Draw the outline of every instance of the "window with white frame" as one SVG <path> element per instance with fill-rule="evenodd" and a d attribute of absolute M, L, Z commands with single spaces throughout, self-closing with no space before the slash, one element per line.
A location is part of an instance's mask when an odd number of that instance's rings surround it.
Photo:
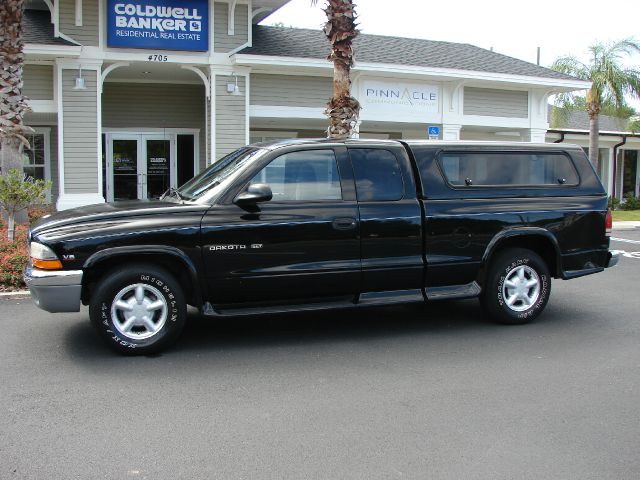
<path fill-rule="evenodd" d="M 45 137 L 43 133 L 26 134 L 26 137 L 29 142 L 29 147 L 25 146 L 23 150 L 23 165 L 25 174 L 35 179 L 46 180 L 46 173 L 45 169 L 46 165 L 46 160 Z"/>
<path fill-rule="evenodd" d="M 31 178 L 43 180 L 50 180 L 50 167 L 49 128 L 36 128 L 33 133 L 25 135 L 30 145 L 23 147 L 23 165 L 24 173 Z M 50 191 L 47 195 L 47 200 L 50 201 Z"/>

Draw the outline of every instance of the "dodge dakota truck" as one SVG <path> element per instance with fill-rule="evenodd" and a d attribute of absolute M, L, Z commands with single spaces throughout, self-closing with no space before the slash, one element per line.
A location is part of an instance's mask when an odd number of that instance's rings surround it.
<path fill-rule="evenodd" d="M 527 323 L 541 314 L 550 297 L 552 278 L 567 280 L 598 272 L 617 263 L 618 257 L 608 250 L 612 222 L 605 191 L 581 147 L 566 144 L 298 139 L 246 146 L 217 161 L 178 189 L 169 189 L 160 200 L 119 202 L 87 206 L 54 214 L 34 225 L 29 233 L 30 257 L 24 276 L 36 305 L 49 312 L 75 312 L 87 304 L 90 319 L 101 337 L 120 353 L 146 354 L 164 349 L 176 341 L 185 323 L 188 304 L 197 307 L 204 316 L 227 316 L 377 306 L 401 303 L 479 297 L 483 310 L 498 322 L 513 324 Z"/>

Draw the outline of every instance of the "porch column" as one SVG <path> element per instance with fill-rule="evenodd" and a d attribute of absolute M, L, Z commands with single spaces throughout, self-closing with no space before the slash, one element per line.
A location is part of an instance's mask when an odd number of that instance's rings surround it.
<path fill-rule="evenodd" d="M 442 140 L 456 141 L 460 140 L 461 125 L 457 124 L 443 124 L 442 129 Z"/>
<path fill-rule="evenodd" d="M 59 143 L 58 148 L 59 195 L 56 206 L 59 211 L 80 206 L 105 202 L 102 193 L 102 170 L 101 101 L 100 86 L 102 61 L 96 61 L 59 59 L 56 63 L 55 81 L 57 90 Z"/>
<path fill-rule="evenodd" d="M 249 69 L 237 67 L 233 69 L 211 66 L 211 88 L 212 92 L 211 109 L 211 161 L 215 162 L 235 150 L 249 143 L 249 103 L 250 73 Z M 237 91 L 233 91 L 237 87 Z"/>
<path fill-rule="evenodd" d="M 545 143 L 546 141 L 546 134 L 547 130 L 546 129 L 538 128 L 530 128 L 529 131 L 529 142 L 534 143 Z"/>

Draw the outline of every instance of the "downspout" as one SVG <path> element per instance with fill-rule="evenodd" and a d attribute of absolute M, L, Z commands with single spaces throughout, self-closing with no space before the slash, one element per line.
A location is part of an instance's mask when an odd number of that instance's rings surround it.
<path fill-rule="evenodd" d="M 564 141 L 565 137 L 565 133 L 563 132 L 560 133 L 561 137 L 553 142 L 554 143 L 562 143 Z"/>
<path fill-rule="evenodd" d="M 612 173 L 613 177 L 612 198 L 615 198 L 616 194 L 617 170 L 617 156 L 618 148 L 626 144 L 627 136 L 623 135 L 622 137 L 622 141 L 613 147 L 613 169 Z"/>

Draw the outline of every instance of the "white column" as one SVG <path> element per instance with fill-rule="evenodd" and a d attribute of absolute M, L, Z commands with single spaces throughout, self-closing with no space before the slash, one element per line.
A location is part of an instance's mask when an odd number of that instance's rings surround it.
<path fill-rule="evenodd" d="M 532 143 L 545 143 L 546 139 L 546 134 L 547 130 L 546 129 L 538 128 L 533 128 L 529 129 L 529 141 Z"/>
<path fill-rule="evenodd" d="M 101 61 L 83 60 L 57 59 L 55 72 L 56 98 L 58 105 L 58 157 L 59 195 L 56 207 L 59 211 L 80 206 L 105 202 L 102 193 L 102 160 Z M 82 74 L 84 85 L 76 84 L 76 79 Z"/>
<path fill-rule="evenodd" d="M 460 134 L 462 126 L 458 124 L 443 124 L 442 129 L 442 139 L 444 140 L 455 141 L 460 140 Z"/>

